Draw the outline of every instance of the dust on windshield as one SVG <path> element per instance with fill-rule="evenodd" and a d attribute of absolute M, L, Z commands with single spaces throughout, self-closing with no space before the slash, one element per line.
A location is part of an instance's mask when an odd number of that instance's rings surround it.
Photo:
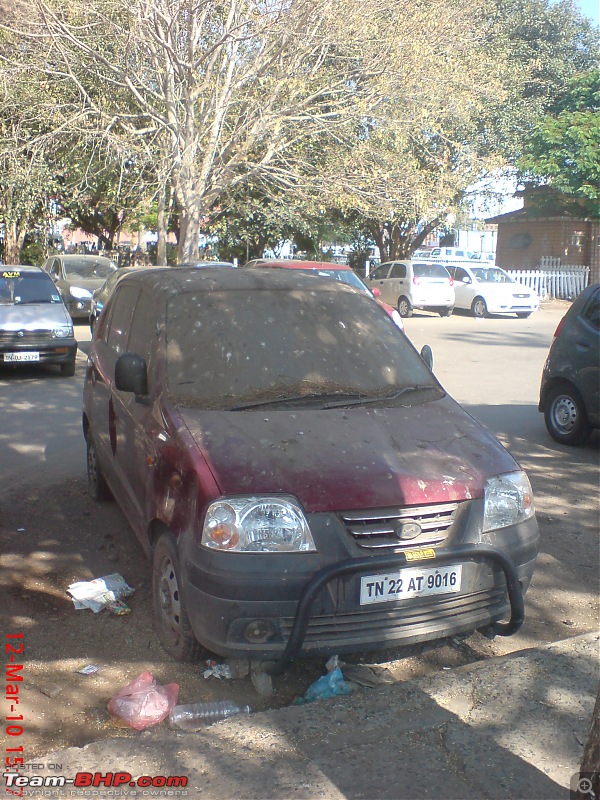
<path fill-rule="evenodd" d="M 513 280 L 504 272 L 500 269 L 496 268 L 475 268 L 471 267 L 473 274 L 478 281 L 482 283 L 513 283 Z"/>
<path fill-rule="evenodd" d="M 117 269 L 116 265 L 107 260 L 102 259 L 85 258 L 87 259 L 65 259 L 64 264 L 65 273 L 69 278 L 77 276 L 81 278 L 106 278 L 113 273 Z"/>
<path fill-rule="evenodd" d="M 354 402 L 361 399 L 386 398 L 408 387 L 441 390 L 422 360 L 387 315 L 382 315 L 371 299 L 353 291 L 320 288 L 316 290 L 287 291 L 266 289 L 251 292 L 232 290 L 181 294 L 170 300 L 167 315 L 167 382 L 170 395 L 178 404 L 206 408 L 234 408 L 275 401 L 306 401 L 307 405 L 326 398 L 328 402 L 346 398 Z"/>

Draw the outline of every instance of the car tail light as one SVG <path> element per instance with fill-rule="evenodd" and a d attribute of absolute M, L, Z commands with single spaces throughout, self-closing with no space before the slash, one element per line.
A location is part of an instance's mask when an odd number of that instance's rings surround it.
<path fill-rule="evenodd" d="M 454 281 L 452 277 L 450 277 L 449 280 L 449 285 L 452 287 L 454 285 Z"/>
<path fill-rule="evenodd" d="M 565 318 L 566 314 L 560 321 L 554 333 L 554 338 L 556 338 L 560 335 Z"/>
<path fill-rule="evenodd" d="M 414 276 L 413 279 L 413 284 L 418 285 L 420 284 L 420 279 L 418 276 Z"/>

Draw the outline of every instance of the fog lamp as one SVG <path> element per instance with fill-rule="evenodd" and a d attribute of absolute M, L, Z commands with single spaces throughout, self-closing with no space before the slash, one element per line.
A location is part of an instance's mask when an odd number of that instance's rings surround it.
<path fill-rule="evenodd" d="M 244 637 L 247 642 L 255 644 L 260 644 L 265 643 L 275 635 L 275 628 L 269 620 L 256 619 L 247 624 L 244 630 Z"/>

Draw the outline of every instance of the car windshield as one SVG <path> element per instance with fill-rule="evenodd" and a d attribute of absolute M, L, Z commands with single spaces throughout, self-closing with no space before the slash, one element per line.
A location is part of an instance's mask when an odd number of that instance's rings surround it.
<path fill-rule="evenodd" d="M 0 305 L 34 304 L 43 303 L 62 303 L 61 297 L 51 279 L 44 273 L 28 272 L 17 270 L 4 270 L 0 272 Z"/>
<path fill-rule="evenodd" d="M 472 266 L 471 270 L 476 280 L 482 283 L 513 283 L 514 281 L 502 269 L 490 267 L 488 268 L 480 267 L 474 268 Z"/>
<path fill-rule="evenodd" d="M 387 315 L 381 315 L 372 301 L 362 295 L 335 289 L 322 291 L 261 289 L 251 293 L 231 290 L 181 294 L 170 300 L 167 313 L 167 384 L 170 395 L 177 404 L 213 409 L 290 402 L 311 405 L 339 400 L 392 403 L 391 396 L 405 390 L 398 403 L 424 402 L 442 396 L 443 392 L 419 356 Z"/>
<path fill-rule="evenodd" d="M 318 269 L 303 269 L 301 268 L 294 271 L 332 279 L 354 287 L 372 296 L 371 292 L 356 273 L 349 269 L 348 270 L 320 268 Z"/>
<path fill-rule="evenodd" d="M 432 278 L 443 278 L 448 279 L 449 275 L 443 266 L 439 264 L 423 263 L 413 263 L 413 270 L 415 277 Z"/>
<path fill-rule="evenodd" d="M 117 269 L 116 265 L 105 259 L 95 259 L 94 258 L 69 259 L 64 261 L 65 272 L 68 277 L 93 278 L 106 278 Z"/>

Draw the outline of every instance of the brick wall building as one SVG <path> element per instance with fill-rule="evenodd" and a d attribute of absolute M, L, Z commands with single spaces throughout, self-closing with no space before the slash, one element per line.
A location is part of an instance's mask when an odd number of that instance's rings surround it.
<path fill-rule="evenodd" d="M 587 266 L 591 267 L 590 282 L 598 282 L 600 278 L 600 220 L 587 218 L 579 219 L 566 212 L 555 209 L 544 211 L 529 205 L 527 195 L 523 209 L 486 219 L 487 224 L 497 224 L 498 228 L 496 252 L 496 264 L 502 268 L 531 269 L 539 268 L 542 258 L 560 259 L 561 266 Z"/>

